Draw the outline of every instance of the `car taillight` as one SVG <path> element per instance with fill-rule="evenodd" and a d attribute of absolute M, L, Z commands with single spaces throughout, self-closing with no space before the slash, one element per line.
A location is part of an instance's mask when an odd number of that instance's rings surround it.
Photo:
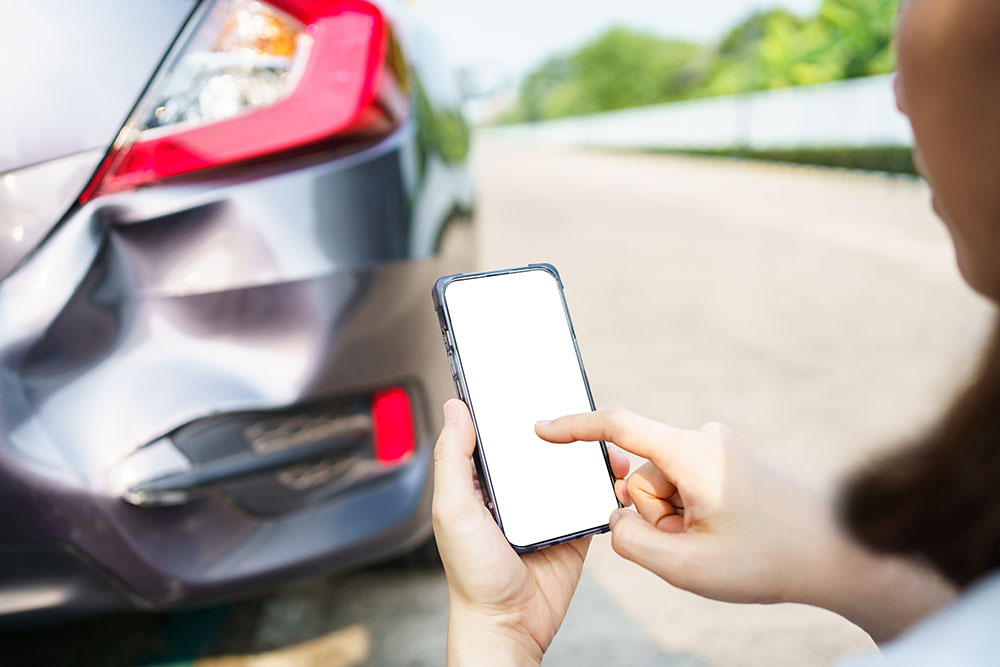
<path fill-rule="evenodd" d="M 395 387 L 376 392 L 373 397 L 371 409 L 374 451 L 376 460 L 385 463 L 394 463 L 402 460 L 412 453 L 415 447 L 415 435 L 411 403 L 408 393 L 403 388 Z"/>
<path fill-rule="evenodd" d="M 100 194 L 127 189 L 169 176 L 251 160 L 308 146 L 335 137 L 356 135 L 375 125 L 386 126 L 385 111 L 375 103 L 383 73 L 388 39 L 384 17 L 376 7 L 361 0 L 214 0 L 198 15 L 167 60 L 115 142 L 101 168 L 80 198 L 81 202 Z"/>

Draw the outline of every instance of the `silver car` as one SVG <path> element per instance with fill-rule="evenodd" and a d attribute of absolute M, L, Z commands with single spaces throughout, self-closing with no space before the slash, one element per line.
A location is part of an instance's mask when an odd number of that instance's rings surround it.
<path fill-rule="evenodd" d="M 430 540 L 430 452 L 440 404 L 453 391 L 427 290 L 438 275 L 472 269 L 473 236 L 469 138 L 454 80 L 430 36 L 403 4 L 386 0 L 68 0 L 28 3 L 4 0 L 0 116 L 0 557 L 0 622 L 10 623 L 125 608 L 163 609 L 224 598 L 316 571 L 349 567 L 412 551 Z"/>

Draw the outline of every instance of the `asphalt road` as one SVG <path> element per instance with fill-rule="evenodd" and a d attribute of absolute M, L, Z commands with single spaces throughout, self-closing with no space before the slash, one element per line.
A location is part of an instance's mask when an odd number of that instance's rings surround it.
<path fill-rule="evenodd" d="M 493 142 L 478 144 L 481 265 L 496 268 L 546 260 L 559 267 L 595 397 L 600 405 L 618 404 L 681 427 L 718 419 L 736 428 L 764 456 L 830 493 L 845 471 L 876 451 L 905 440 L 932 421 L 970 371 L 993 319 L 989 307 L 965 288 L 953 266 L 947 236 L 928 210 L 926 187 L 914 181 L 825 171 L 685 158 L 561 150 Z M 357 573 L 299 583 L 276 594 L 230 606 L 168 616 L 124 616 L 3 638 L 2 655 L 52 664 L 105 663 L 232 665 L 436 665 L 442 663 L 447 599 L 442 571 L 398 563 Z M 595 540 L 577 596 L 546 662 L 557 665 L 794 666 L 826 665 L 838 657 L 874 648 L 866 634 L 833 614 L 797 605 L 741 606 L 706 601 L 677 590 L 615 555 L 606 538 Z"/>

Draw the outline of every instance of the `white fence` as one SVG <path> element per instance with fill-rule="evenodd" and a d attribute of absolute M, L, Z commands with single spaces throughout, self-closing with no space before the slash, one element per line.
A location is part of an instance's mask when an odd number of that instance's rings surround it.
<path fill-rule="evenodd" d="M 622 148 L 717 149 L 740 147 L 760 149 L 827 147 L 912 146 L 912 134 L 907 120 L 895 107 L 890 76 L 878 76 L 826 84 L 656 105 L 534 123 L 483 129 L 484 134 L 494 137 L 562 145 Z"/>

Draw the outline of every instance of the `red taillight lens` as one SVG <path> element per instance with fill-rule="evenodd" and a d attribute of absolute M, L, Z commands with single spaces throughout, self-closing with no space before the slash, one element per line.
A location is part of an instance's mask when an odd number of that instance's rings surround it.
<path fill-rule="evenodd" d="M 334 137 L 356 133 L 375 122 L 385 124 L 380 112 L 374 108 L 387 48 L 386 24 L 380 10 L 363 0 L 217 0 L 200 14 L 118 137 L 102 168 L 81 197 L 81 202 L 103 193 L 126 189 L 155 180 L 210 167 L 242 162 L 299 148 Z"/>
<path fill-rule="evenodd" d="M 379 461 L 385 463 L 393 463 L 403 460 L 415 450 L 415 436 L 410 398 L 404 389 L 396 387 L 376 392 L 374 396 L 371 408 L 375 457 Z"/>

